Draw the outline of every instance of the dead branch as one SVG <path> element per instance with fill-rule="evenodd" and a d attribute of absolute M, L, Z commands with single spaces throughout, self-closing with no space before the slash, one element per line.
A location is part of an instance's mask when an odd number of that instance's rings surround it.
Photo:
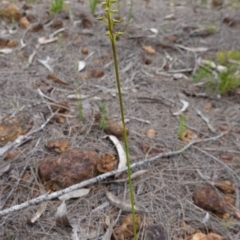
<path fill-rule="evenodd" d="M 116 170 L 103 174 L 91 179 L 82 182 L 71 186 L 67 188 L 50 194 L 48 193 L 42 195 L 38 197 L 25 202 L 18 205 L 15 205 L 11 207 L 4 210 L 0 211 L 0 216 L 3 216 L 8 214 L 14 212 L 24 209 L 32 205 L 35 205 L 41 203 L 41 202 L 51 200 L 59 197 L 72 191 L 101 181 L 111 176 L 118 174 L 127 170 L 127 167 L 124 167 L 124 168 Z M 197 143 L 201 143 L 209 141 L 214 141 L 220 138 L 228 133 L 228 131 L 224 132 L 219 135 L 201 140 L 195 140 L 191 142 L 186 145 L 181 149 L 176 151 L 172 151 L 165 153 L 161 153 L 151 158 L 140 161 L 136 163 L 131 164 L 130 168 L 132 169 L 133 168 L 138 167 L 147 163 L 152 162 L 161 158 L 166 157 L 174 156 L 182 153 L 188 149 L 193 145 Z"/>

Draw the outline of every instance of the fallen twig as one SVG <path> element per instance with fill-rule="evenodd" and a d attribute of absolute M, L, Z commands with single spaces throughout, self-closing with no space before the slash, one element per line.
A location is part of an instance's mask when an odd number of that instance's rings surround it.
<path fill-rule="evenodd" d="M 4 210 L 0 211 L 0 216 L 3 216 L 13 212 L 19 211 L 32 205 L 35 205 L 41 203 L 41 202 L 51 200 L 68 193 L 72 191 L 95 183 L 103 180 L 109 177 L 125 171 L 127 170 L 127 167 L 125 167 L 120 169 L 105 173 L 96 177 L 82 182 L 71 186 L 62 190 L 49 194 L 47 193 L 42 195 L 38 197 L 25 202 L 18 205 L 13 206 Z M 172 151 L 165 153 L 161 153 L 151 158 L 147 159 L 131 164 L 130 168 L 135 168 L 147 163 L 152 162 L 161 158 L 166 157 L 174 156 L 182 153 L 192 146 L 193 145 L 197 143 L 201 143 L 209 141 L 214 141 L 220 138 L 228 133 L 228 132 L 229 131 L 221 133 L 221 134 L 214 137 L 208 138 L 201 140 L 195 140 L 191 142 L 186 145 L 181 149 L 176 151 Z"/>

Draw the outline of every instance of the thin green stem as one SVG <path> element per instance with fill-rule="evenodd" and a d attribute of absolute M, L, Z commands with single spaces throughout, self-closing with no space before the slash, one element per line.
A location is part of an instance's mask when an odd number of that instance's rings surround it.
<path fill-rule="evenodd" d="M 127 163 L 127 168 L 128 178 L 130 193 L 131 208 L 132 214 L 132 220 L 133 226 L 134 240 L 137 240 L 136 219 L 135 214 L 135 208 L 134 210 L 135 203 L 134 199 L 133 186 L 131 176 L 130 162 L 129 153 L 128 141 L 126 127 L 125 123 L 124 110 L 122 97 L 121 88 L 118 65 L 116 48 L 115 41 L 116 38 L 113 32 L 113 24 L 111 19 L 111 15 L 110 11 L 107 11 L 107 17 L 109 29 L 109 34 L 111 42 L 112 50 L 114 61 L 115 72 L 116 76 L 116 80 L 118 92 L 120 108 L 122 124 L 123 128 L 124 144 L 126 153 Z M 110 3 L 107 7 L 110 9 Z"/>

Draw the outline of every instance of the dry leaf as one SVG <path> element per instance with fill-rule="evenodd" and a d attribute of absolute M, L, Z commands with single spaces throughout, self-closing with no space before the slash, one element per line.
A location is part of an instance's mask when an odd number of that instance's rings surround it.
<path fill-rule="evenodd" d="M 46 148 L 50 151 L 52 151 L 56 153 L 60 153 L 64 152 L 68 149 L 70 145 L 70 141 L 67 139 L 54 139 L 56 140 L 52 140 L 48 141 L 46 145 L 45 144 L 45 148 Z"/>
<path fill-rule="evenodd" d="M 225 195 L 224 197 L 224 201 L 229 205 L 231 206 L 235 206 L 235 199 L 231 196 Z"/>
<path fill-rule="evenodd" d="M 239 220 L 240 220 L 240 211 L 235 211 L 234 214 L 235 218 Z"/>
<path fill-rule="evenodd" d="M 51 108 L 53 112 L 64 113 L 67 111 L 68 111 L 68 103 L 63 101 L 64 102 L 60 102 L 52 104 L 51 103 Z"/>
<path fill-rule="evenodd" d="M 196 233 L 196 231 L 192 226 L 188 224 L 184 221 L 182 221 L 179 223 L 180 229 L 181 229 L 179 233 L 181 234 L 179 234 L 184 240 L 187 236 L 188 238 L 188 239 Z"/>
<path fill-rule="evenodd" d="M 24 28 L 26 29 L 27 28 L 31 25 L 30 24 L 27 18 L 27 16 L 26 18 L 25 16 L 21 18 L 19 22 L 19 25 Z"/>
<path fill-rule="evenodd" d="M 189 106 L 189 102 L 188 102 L 184 100 L 180 99 L 180 101 L 183 105 L 181 109 L 178 111 L 173 113 L 174 117 L 175 116 L 181 115 L 184 111 L 185 112 Z"/>
<path fill-rule="evenodd" d="M 117 165 L 118 162 L 114 155 L 110 154 L 107 153 L 107 154 L 102 155 L 100 158 L 100 159 L 97 164 L 97 171 L 100 173 L 104 173 L 109 172 L 115 169 Z"/>
<path fill-rule="evenodd" d="M 218 194 L 214 188 L 209 186 L 203 186 L 195 191 L 193 195 L 193 200 L 196 205 L 201 208 L 207 211 L 209 211 L 219 216 L 220 217 L 224 217 L 224 213 L 225 215 L 227 212 L 227 205 L 223 198 L 220 196 Z"/>
<path fill-rule="evenodd" d="M 225 180 L 223 181 L 215 182 L 214 185 L 221 191 L 226 194 L 232 194 L 236 191 L 235 190 L 231 181 L 229 180 Z"/>
<path fill-rule="evenodd" d="M 226 125 L 219 125 L 218 127 L 220 131 L 228 131 L 229 127 Z"/>
<path fill-rule="evenodd" d="M 111 135 L 113 135 L 117 137 L 118 138 L 122 139 L 123 137 L 123 126 L 114 121 L 110 121 L 110 120 L 106 123 L 107 126 L 104 130 L 106 134 Z"/>
<path fill-rule="evenodd" d="M 67 214 L 67 208 L 64 200 L 61 205 L 58 207 L 57 212 L 55 217 L 56 219 L 56 223 L 58 226 L 65 227 L 72 227 L 68 219 Z"/>
<path fill-rule="evenodd" d="M 205 103 L 203 107 L 205 110 L 211 110 L 213 108 L 213 104 L 211 103 Z"/>
<path fill-rule="evenodd" d="M 141 148 L 144 153 L 149 155 L 150 156 L 157 155 L 157 154 L 165 152 L 164 151 L 164 149 L 160 146 L 151 146 L 147 143 L 143 143 L 142 145 L 141 143 Z"/>
<path fill-rule="evenodd" d="M 88 28 L 92 28 L 92 24 L 91 20 L 90 20 L 87 18 L 83 18 L 82 20 L 82 24 L 83 28 L 86 28 L 84 29 Z"/>
<path fill-rule="evenodd" d="M 197 136 L 194 132 L 189 129 L 186 129 L 182 135 L 181 133 L 180 140 L 181 140 L 186 143 L 188 143 L 192 141 L 197 138 Z"/>
<path fill-rule="evenodd" d="M 152 60 L 148 57 L 144 57 L 144 59 L 143 60 L 146 65 L 150 65 L 152 62 Z"/>
<path fill-rule="evenodd" d="M 201 233 L 197 233 L 193 235 L 191 240 L 208 240 L 206 234 Z"/>
<path fill-rule="evenodd" d="M 72 148 L 74 149 L 69 149 L 63 153 L 58 156 L 52 157 L 48 157 L 40 162 L 38 166 L 38 171 L 39 177 L 41 181 L 45 186 L 49 190 L 53 191 L 62 189 L 91 178 L 96 176 L 96 165 L 99 159 L 97 153 L 93 151 L 89 151 L 76 148 Z"/>
<path fill-rule="evenodd" d="M 156 135 L 156 131 L 152 128 L 151 128 L 147 130 L 147 136 L 150 138 L 154 138 Z"/>
<path fill-rule="evenodd" d="M 132 215 L 130 214 L 126 216 L 124 216 L 121 220 L 121 225 L 117 225 L 114 229 L 113 235 L 113 239 L 117 240 L 128 239 L 133 237 L 133 226 Z M 139 231 L 142 224 L 142 216 L 138 214 L 135 215 L 135 221 L 137 233 Z"/>
<path fill-rule="evenodd" d="M 57 77 L 53 74 L 49 73 L 51 74 L 48 74 L 47 78 L 54 81 L 54 82 L 65 85 L 69 85 L 69 83 Z"/>
<path fill-rule="evenodd" d="M 156 50 L 151 46 L 142 46 L 142 49 L 148 53 L 149 54 L 156 54 Z"/>
<path fill-rule="evenodd" d="M 28 21 L 31 22 L 32 22 L 36 20 L 36 18 L 32 13 L 28 13 L 27 16 L 26 16 Z"/>
<path fill-rule="evenodd" d="M 33 124 L 32 119 L 31 119 L 29 114 L 25 112 L 26 113 L 22 112 L 23 113 L 20 113 L 16 116 L 11 118 L 7 118 L 7 117 L 3 119 L 1 124 L 0 125 L 0 145 L 2 144 L 6 144 L 7 142 L 11 142 L 21 135 L 24 135 L 32 128 Z"/>
<path fill-rule="evenodd" d="M 55 29 L 59 29 L 63 27 L 63 22 L 59 19 L 54 19 L 51 25 L 51 27 Z"/>
<path fill-rule="evenodd" d="M 12 48 L 16 46 L 17 46 L 18 42 L 16 40 L 12 40 L 3 38 L 0 38 L 0 47 L 7 47 Z"/>
<path fill-rule="evenodd" d="M 11 160 L 13 159 L 21 154 L 21 151 L 16 149 L 14 149 L 9 151 L 8 152 L 7 154 L 4 158 L 4 160 L 8 160 L 6 161 Z"/>
<path fill-rule="evenodd" d="M 92 189 L 84 188 L 80 188 L 82 189 L 78 189 L 71 192 L 63 195 L 59 197 L 59 200 L 64 201 L 74 198 L 78 198 L 88 195 L 91 190 Z"/>
<path fill-rule="evenodd" d="M 88 72 L 88 76 L 94 78 L 99 78 L 104 76 L 104 72 L 105 71 L 101 70 L 94 69 Z"/>
<path fill-rule="evenodd" d="M 131 212 L 132 207 L 129 201 L 120 199 L 110 192 L 108 191 L 106 191 L 106 196 L 107 198 L 110 203 L 111 204 L 115 207 L 120 209 L 126 212 Z M 141 210 L 135 206 L 134 205 L 135 212 L 140 212 L 144 210 Z"/>
<path fill-rule="evenodd" d="M 88 48 L 85 47 L 81 49 L 81 53 L 87 55 L 89 53 Z"/>
<path fill-rule="evenodd" d="M 228 240 L 226 238 L 215 233 L 211 233 L 207 234 L 207 240 Z"/>
<path fill-rule="evenodd" d="M 36 23 L 32 25 L 30 29 L 31 32 L 37 32 L 43 30 L 44 26 L 43 28 L 43 24 L 39 23 Z"/>
<path fill-rule="evenodd" d="M 217 8 L 222 7 L 222 6 L 224 2 L 224 0 L 212 0 L 212 7 Z M 217 240 L 217 239 L 216 238 L 216 240 Z"/>
<path fill-rule="evenodd" d="M 224 17 L 223 19 L 223 23 L 224 23 L 228 24 L 228 26 L 233 27 L 237 26 L 240 22 L 233 18 L 229 17 Z"/>

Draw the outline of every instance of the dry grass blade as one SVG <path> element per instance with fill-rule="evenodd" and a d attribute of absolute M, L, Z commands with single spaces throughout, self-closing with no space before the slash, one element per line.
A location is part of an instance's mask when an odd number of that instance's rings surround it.
<path fill-rule="evenodd" d="M 0 177 L 5 173 L 9 171 L 11 166 L 11 164 L 7 162 L 3 162 L 2 164 L 1 162 L 0 169 Z"/>
<path fill-rule="evenodd" d="M 42 202 L 39 207 L 35 215 L 30 220 L 31 223 L 35 223 L 41 216 L 45 211 L 47 206 L 47 202 Z"/>
<path fill-rule="evenodd" d="M 115 195 L 108 191 L 106 191 L 106 194 L 107 198 L 112 205 L 126 212 L 131 212 L 132 210 L 131 204 L 125 200 L 122 200 L 116 197 Z M 135 212 L 143 212 L 143 210 L 141 210 L 135 206 L 134 205 Z"/>

